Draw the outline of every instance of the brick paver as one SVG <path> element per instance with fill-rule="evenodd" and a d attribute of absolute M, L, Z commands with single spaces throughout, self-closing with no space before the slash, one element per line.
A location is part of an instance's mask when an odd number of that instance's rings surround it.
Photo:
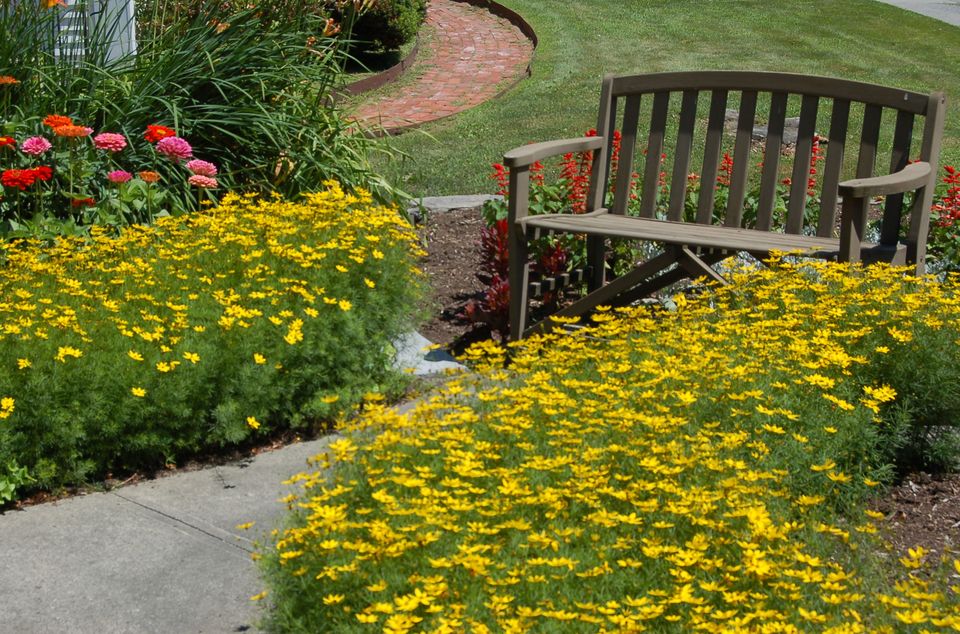
<path fill-rule="evenodd" d="M 485 9 L 457 0 L 429 0 L 424 28 L 421 32 L 422 41 L 420 51 L 414 64 L 399 80 L 367 95 L 362 96 L 352 117 L 370 126 L 380 126 L 388 131 L 394 131 L 452 115 L 475 106 L 495 96 L 504 88 L 524 75 L 532 57 L 534 45 L 515 25 Z"/>

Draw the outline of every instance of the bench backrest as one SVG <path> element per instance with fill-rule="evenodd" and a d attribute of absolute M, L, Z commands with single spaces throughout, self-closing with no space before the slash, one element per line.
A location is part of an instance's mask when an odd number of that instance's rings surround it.
<path fill-rule="evenodd" d="M 889 163 L 881 160 L 880 175 L 898 171 L 911 160 L 927 161 L 934 167 L 930 182 L 915 198 L 907 238 L 908 248 L 922 261 L 943 126 L 945 100 L 941 93 L 925 94 L 858 82 L 785 73 L 702 71 L 604 77 L 597 132 L 609 141 L 594 157 L 594 173 L 587 205 L 588 211 L 604 206 L 605 192 L 614 189 L 613 213 L 626 213 L 634 171 L 640 186 L 639 212 L 642 217 L 655 217 L 658 195 L 669 220 L 683 221 L 689 173 L 700 167 L 701 190 L 696 206 L 695 222 L 741 226 L 745 196 L 759 173 L 759 194 L 752 226 L 760 231 L 773 229 L 778 185 L 789 175 L 789 201 L 783 231 L 830 237 L 835 232 L 838 183 L 847 178 L 874 177 L 879 147 L 892 147 Z M 826 109 L 830 111 L 818 218 L 805 220 L 809 169 L 819 119 L 826 128 Z M 902 199 L 902 195 L 887 197 L 881 231 L 881 244 L 895 244 L 901 235 Z M 714 187 L 725 148 L 732 151 L 732 166 L 725 166 L 729 176 L 728 200 L 722 220 L 714 219 Z M 782 146 L 788 103 L 800 102 L 798 131 L 792 159 Z M 767 130 L 762 153 L 762 167 L 756 166 L 754 127 L 765 118 Z M 704 140 L 695 143 L 698 127 L 698 103 L 706 93 L 709 99 Z M 608 182 L 614 130 L 620 130 L 619 160 L 614 183 Z M 852 113 L 862 118 L 858 147 L 848 141 Z M 725 130 L 729 107 L 738 111 L 735 130 Z M 703 147 L 703 165 L 691 165 L 694 148 Z M 673 140 L 671 164 L 661 164 L 664 151 Z M 856 150 L 856 162 L 844 160 L 846 153 Z M 667 172 L 669 192 L 665 192 L 661 172 Z M 758 112 L 758 103 L 770 103 L 768 112 Z M 880 142 L 883 129 L 893 137 Z"/>

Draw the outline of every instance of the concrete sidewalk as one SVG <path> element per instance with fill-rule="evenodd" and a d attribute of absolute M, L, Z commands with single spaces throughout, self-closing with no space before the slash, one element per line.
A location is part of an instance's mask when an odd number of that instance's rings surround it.
<path fill-rule="evenodd" d="M 960 26 L 960 0 L 877 0 L 884 3 L 892 5 L 939 20 L 955 26 Z"/>
<path fill-rule="evenodd" d="M 282 521 L 286 506 L 278 500 L 292 491 L 280 483 L 307 467 L 307 458 L 322 452 L 332 437 L 298 443 L 233 464 L 173 475 L 104 493 L 96 493 L 0 514 L 0 634 L 157 634 L 255 632 L 262 607 L 249 599 L 263 589 L 255 563 L 251 559 L 255 541 L 264 539 Z M 413 332 L 396 342 L 398 367 L 412 367 L 415 375 L 428 376 L 457 366 L 447 354 L 422 350 L 430 342 Z M 235 528 L 250 521 L 256 524 L 246 531 Z"/>

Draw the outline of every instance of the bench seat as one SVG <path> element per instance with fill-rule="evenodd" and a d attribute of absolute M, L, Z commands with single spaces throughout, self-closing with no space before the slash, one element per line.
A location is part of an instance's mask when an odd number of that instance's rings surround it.
<path fill-rule="evenodd" d="M 615 237 L 731 252 L 747 252 L 755 254 L 764 254 L 774 251 L 803 251 L 809 256 L 827 259 L 838 259 L 840 248 L 840 239 L 770 232 L 761 232 L 752 229 L 634 217 L 611 214 L 605 208 L 588 214 L 546 214 L 522 218 L 518 222 L 527 232 L 531 229 Z M 885 261 L 895 264 L 904 264 L 906 260 L 906 245 L 900 243 L 888 246 L 865 242 L 861 246 L 862 260 L 866 262 Z"/>

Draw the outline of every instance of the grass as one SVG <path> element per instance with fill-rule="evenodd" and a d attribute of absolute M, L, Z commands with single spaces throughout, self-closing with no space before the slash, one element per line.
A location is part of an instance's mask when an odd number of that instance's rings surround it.
<path fill-rule="evenodd" d="M 692 0 L 661 1 L 649 0 L 592 3 L 588 14 L 580 5 L 559 0 L 501 0 L 522 15 L 537 32 L 540 41 L 533 64 L 533 76 L 499 99 L 389 141 L 392 146 L 411 155 L 406 160 L 383 159 L 375 167 L 391 182 L 415 195 L 436 195 L 493 191 L 488 176 L 490 163 L 498 161 L 506 150 L 525 143 L 578 135 L 595 124 L 599 85 L 602 74 L 709 69 L 767 70 L 826 75 L 902 87 L 920 91 L 945 90 L 948 97 L 948 115 L 941 164 L 960 163 L 960 107 L 954 105 L 960 71 L 960 28 L 869 0 L 787 2 L 783 0 L 702 1 Z"/>

